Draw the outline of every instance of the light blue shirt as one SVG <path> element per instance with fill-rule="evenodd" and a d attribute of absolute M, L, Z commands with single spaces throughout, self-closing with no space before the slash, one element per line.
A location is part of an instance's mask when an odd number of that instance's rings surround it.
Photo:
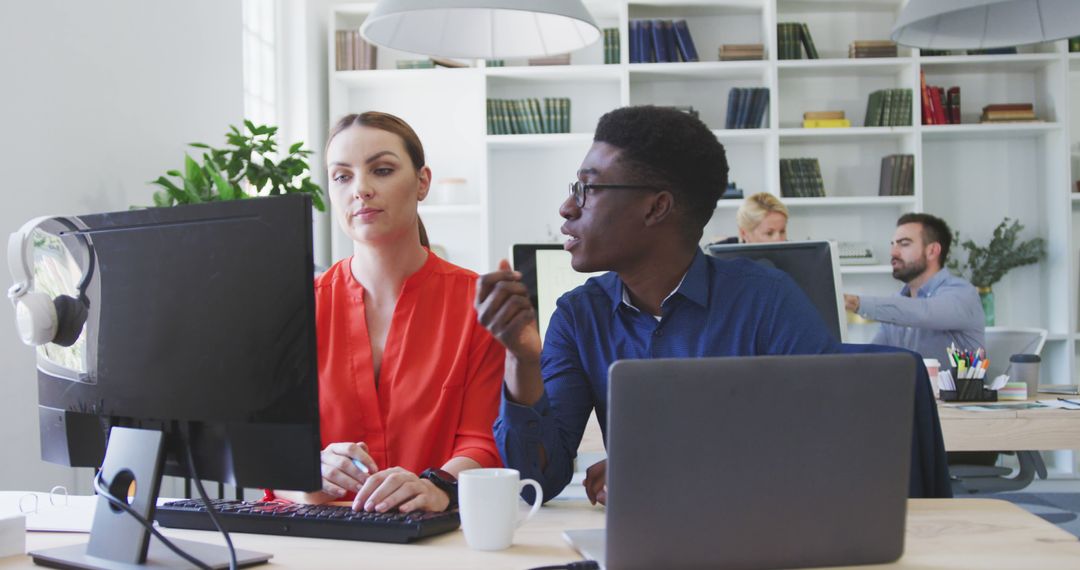
<path fill-rule="evenodd" d="M 858 313 L 862 316 L 882 323 L 872 342 L 909 349 L 919 353 L 925 358 L 936 358 L 944 369 L 949 366 L 945 348 L 954 343 L 957 349 L 972 350 L 985 347 L 985 319 L 977 289 L 967 281 L 953 275 L 946 269 L 942 269 L 918 290 L 915 297 L 910 297 L 910 288 L 905 284 L 898 296 L 882 297 L 860 296 Z"/>

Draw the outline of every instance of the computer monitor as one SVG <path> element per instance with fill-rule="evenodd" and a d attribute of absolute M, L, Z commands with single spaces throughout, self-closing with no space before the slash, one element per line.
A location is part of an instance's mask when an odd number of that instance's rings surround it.
<path fill-rule="evenodd" d="M 511 246 L 511 257 L 514 269 L 522 274 L 522 280 L 529 292 L 531 302 L 537 313 L 537 320 L 541 341 L 545 338 L 548 324 L 556 306 L 557 300 L 565 293 L 585 283 L 591 277 L 600 275 L 604 272 L 590 273 L 577 272 L 571 265 L 571 254 L 565 250 L 561 244 L 546 243 L 548 244 L 515 244 Z"/>
<path fill-rule="evenodd" d="M 834 338 L 841 342 L 846 341 L 846 317 L 842 294 L 838 257 L 835 248 L 827 241 L 799 241 L 787 242 L 747 244 L 714 244 L 707 247 L 708 254 L 722 259 L 747 258 L 786 272 L 804 292 L 818 311 Z"/>
<path fill-rule="evenodd" d="M 38 348 L 39 411 L 43 459 L 66 466 L 102 467 L 105 478 L 121 475 L 136 478 L 134 507 L 151 520 L 161 474 L 188 476 L 187 448 L 191 449 L 199 477 L 247 487 L 311 490 L 321 488 L 316 342 L 315 337 L 311 200 L 306 196 L 287 196 L 44 219 L 25 242 L 24 258 L 31 264 L 35 289 L 52 295 L 82 293 L 89 312 L 78 339 L 67 348 L 51 342 Z M 87 554 L 142 564 L 146 560 L 147 535 L 139 523 L 100 500 L 89 545 L 80 545 L 82 552 L 32 553 L 39 562 L 61 566 L 87 563 Z M 147 447 L 137 442 L 121 449 L 116 442 L 154 433 Z"/>

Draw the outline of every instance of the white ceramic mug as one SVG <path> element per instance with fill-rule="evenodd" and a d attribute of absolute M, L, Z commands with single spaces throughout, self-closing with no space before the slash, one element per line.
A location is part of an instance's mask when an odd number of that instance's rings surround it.
<path fill-rule="evenodd" d="M 461 523 L 468 546 L 478 550 L 498 550 L 508 548 L 512 543 L 514 531 L 523 523 L 535 515 L 543 501 L 543 492 L 539 483 L 531 479 L 521 480 L 518 470 L 502 468 L 483 468 L 463 471 L 458 476 L 458 494 Z M 519 514 L 519 494 L 527 484 L 535 488 L 536 498 L 528 514 L 522 518 Z"/>

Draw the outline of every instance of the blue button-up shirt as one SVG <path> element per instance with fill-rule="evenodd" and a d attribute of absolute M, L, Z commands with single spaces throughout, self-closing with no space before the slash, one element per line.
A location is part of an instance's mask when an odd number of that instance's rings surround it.
<path fill-rule="evenodd" d="M 910 296 L 910 288 L 905 285 L 898 296 L 886 297 L 860 296 L 858 313 L 862 316 L 882 323 L 872 343 L 900 347 L 920 353 L 925 358 L 936 358 L 943 369 L 949 366 L 945 348 L 952 344 L 962 350 L 974 350 L 985 347 L 985 317 L 977 290 L 968 281 L 952 275 L 947 269 L 942 269 L 927 281 L 917 292 L 914 298 Z"/>
<path fill-rule="evenodd" d="M 547 500 L 559 494 L 571 479 L 574 459 L 591 411 L 595 408 L 606 441 L 608 367 L 616 360 L 636 358 L 737 356 L 773 354 L 812 354 L 834 352 L 839 348 L 808 298 L 785 273 L 744 259 L 719 260 L 698 251 L 678 288 L 662 303 L 660 320 L 624 302 L 624 286 L 615 272 L 592 278 L 560 298 L 550 321 L 540 361 L 546 392 L 534 406 L 521 406 L 503 397 L 500 415 L 495 424 L 495 438 L 505 464 L 540 482 Z M 546 450 L 547 467 L 539 469 L 539 446 Z"/>

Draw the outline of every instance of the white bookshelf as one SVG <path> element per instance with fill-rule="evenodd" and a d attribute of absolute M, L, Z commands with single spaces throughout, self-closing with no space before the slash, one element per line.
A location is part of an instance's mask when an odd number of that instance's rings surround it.
<path fill-rule="evenodd" d="M 1046 238 L 1049 254 L 1040 264 L 1011 271 L 995 288 L 998 326 L 1042 326 L 1051 332 L 1042 373 L 1055 382 L 1077 382 L 1080 345 L 1078 274 L 1080 270 L 1080 194 L 1071 193 L 1080 168 L 1080 56 L 1069 53 L 1064 41 L 1021 47 L 1017 55 L 926 56 L 902 47 L 897 58 L 847 59 L 847 45 L 856 39 L 887 39 L 902 0 L 586 0 L 600 26 L 620 28 L 622 63 L 603 66 L 602 42 L 572 54 L 570 66 L 530 67 L 509 59 L 504 67 L 485 68 L 482 61 L 462 69 L 396 70 L 395 60 L 423 57 L 380 49 L 376 71 L 334 71 L 333 36 L 329 36 L 329 119 L 373 108 L 399 114 L 417 129 L 424 142 L 435 178 L 464 177 L 477 200 L 467 204 L 420 208 L 433 242 L 446 246 L 452 261 L 481 272 L 492 268 L 514 242 L 558 240 L 558 208 L 588 147 L 598 118 L 611 109 L 631 104 L 693 105 L 727 149 L 732 178 L 747 193 L 766 191 L 779 194 L 779 158 L 817 157 L 821 165 L 827 197 L 784 199 L 793 213 L 788 232 L 792 239 L 813 238 L 868 242 L 873 248 L 879 265 L 843 267 L 844 289 L 862 294 L 894 294 L 899 288 L 888 265 L 888 244 L 898 215 L 921 210 L 944 217 L 964 237 L 984 243 L 1003 217 L 1018 218 L 1026 227 L 1025 235 Z M 570 134 L 487 135 L 485 100 L 526 98 L 571 97 Z M 687 19 L 702 62 L 629 64 L 628 21 L 639 18 Z M 862 127 L 869 93 L 889 87 L 913 90 L 912 127 Z M 724 130 L 728 91 L 736 86 L 769 88 L 770 102 L 762 129 Z M 921 126 L 920 71 L 930 85 L 961 86 L 963 125 Z M 881 157 L 897 152 L 915 155 L 914 196 L 877 197 Z M 776 23 L 807 22 L 822 60 L 778 60 Z M 1042 122 L 986 125 L 977 122 L 983 104 L 1032 101 Z M 846 129 L 800 129 L 803 111 L 844 110 L 854 127 Z M 764 43 L 766 60 L 719 62 L 718 49 L 721 43 Z M 735 234 L 734 211 L 740 201 L 720 201 L 704 239 Z M 359 27 L 372 4 L 334 5 L 330 29 Z M 347 255 L 349 243 L 335 232 L 333 256 Z M 868 339 L 873 329 L 853 324 L 852 339 Z"/>

